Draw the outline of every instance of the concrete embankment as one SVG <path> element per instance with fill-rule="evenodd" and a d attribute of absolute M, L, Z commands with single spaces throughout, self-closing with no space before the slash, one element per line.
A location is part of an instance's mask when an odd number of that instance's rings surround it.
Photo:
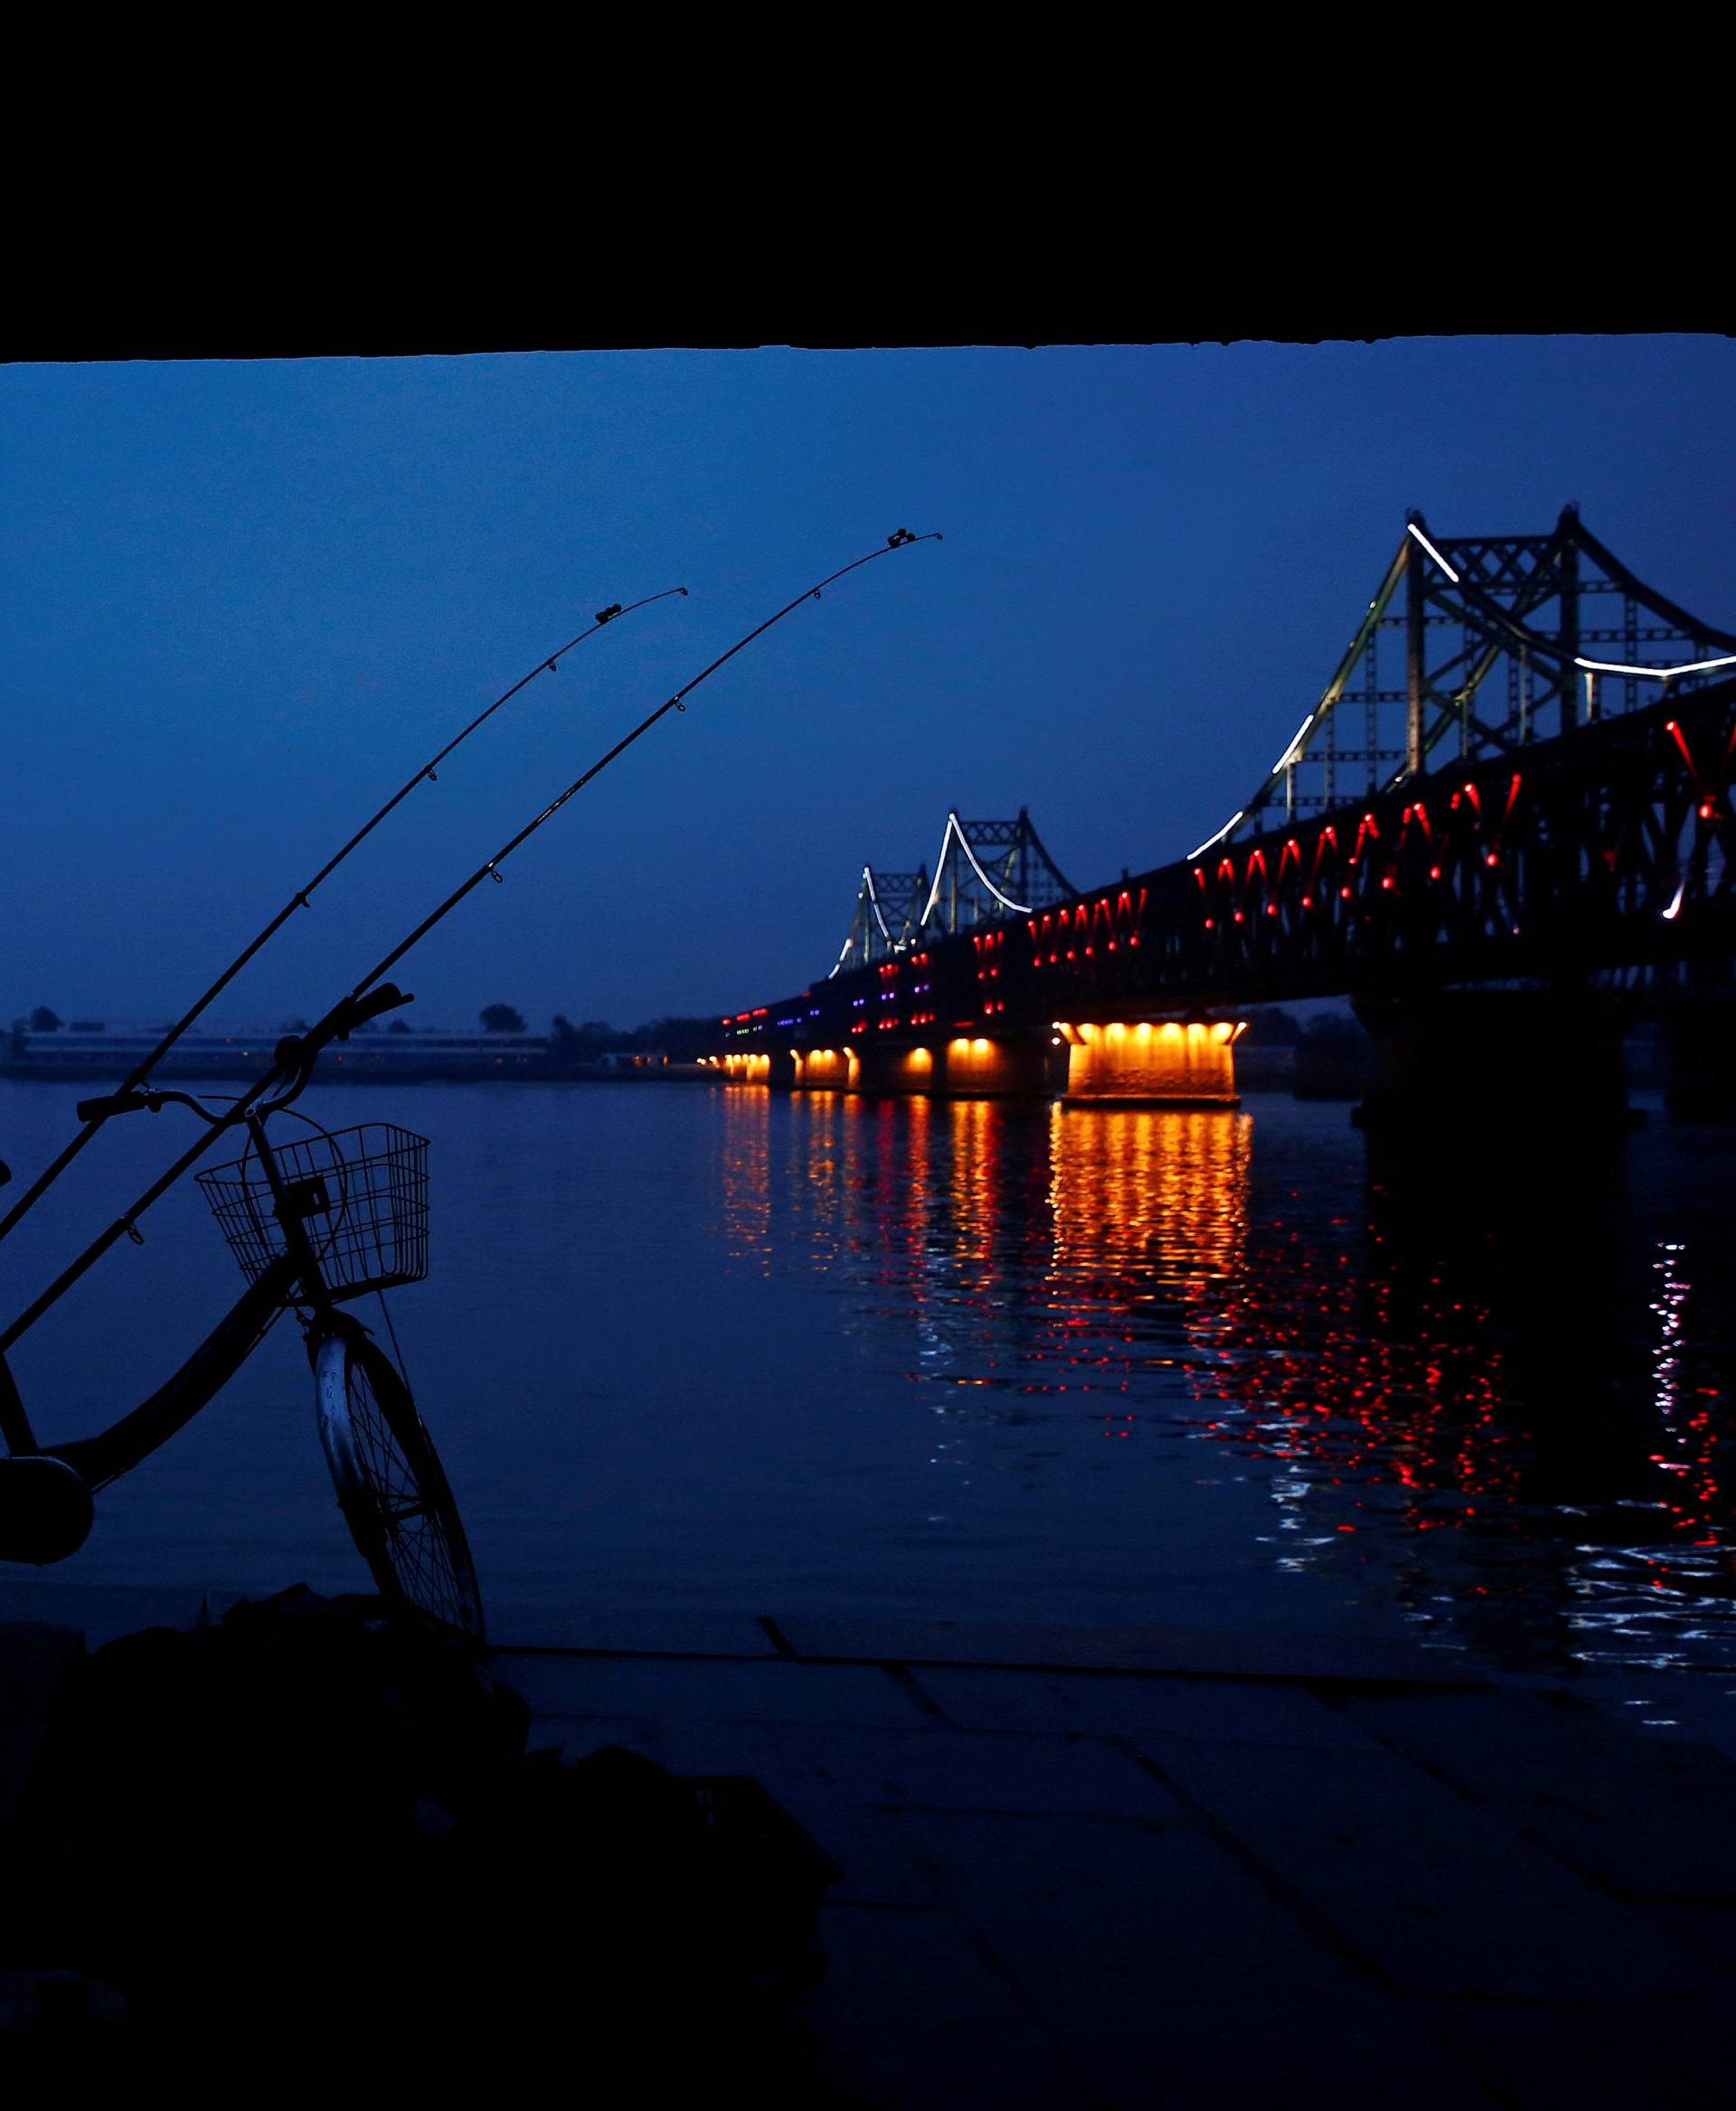
<path fill-rule="evenodd" d="M 500 1608 L 492 1673 L 530 1709 L 529 1743 L 576 1756 L 620 1745 L 676 1773 L 757 1776 L 844 1873 L 819 1915 L 826 1975 L 781 2022 L 760 2100 L 859 2106 L 1341 2105 L 1344 2098 L 1466 2108 L 1567 2099 L 1592 2106 L 1691 2100 L 1721 2069 L 1736 2017 L 1736 1757 L 1702 1743 L 1646 1741 L 1562 1687 L 1461 1675 L 1462 1659 L 1297 1634 L 1240 1637 L 1140 1628 L 1107 1633 L 718 1615 L 561 1615 Z M 575 1981 L 562 2026 L 589 2047 L 598 2030 Z M 670 2029 L 685 2011 L 679 1983 L 668 1987 Z M 120 1601 L 90 1610 L 112 1625 Z"/>

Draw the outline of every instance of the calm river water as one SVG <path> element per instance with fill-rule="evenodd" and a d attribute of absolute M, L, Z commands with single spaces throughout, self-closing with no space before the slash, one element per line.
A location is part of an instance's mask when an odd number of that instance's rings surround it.
<path fill-rule="evenodd" d="M 627 1085 L 330 1089 L 306 1103 L 331 1126 L 395 1117 L 432 1137 L 433 1274 L 392 1302 L 408 1370 L 455 1483 L 491 1599 L 556 1607 L 700 1605 L 1071 1624 L 1344 1628 L 1402 1635 L 1505 1667 L 1736 1667 L 1731 1484 L 1736 1284 L 1726 1219 L 1736 1133 L 1651 1125 L 1602 1152 L 1534 1161 L 1493 1143 L 1391 1167 L 1372 1156 L 1344 1107 L 1250 1095 L 1240 1113 L 1110 1112 L 987 1103 L 892 1102 Z M 65 1581 L 348 1588 L 361 1580 L 326 1481 L 300 1348 L 286 1324 L 186 1433 L 101 1501 L 98 1526 Z M 222 1309 L 241 1280 L 195 1191 L 174 1195 L 14 1355 L 45 1437 L 81 1434 L 158 1383 Z M 0 1258 L 10 1313 L 186 1134 L 169 1113 L 114 1125 Z M 0 1085 L 0 1149 L 24 1178 L 72 1128 L 72 1088 Z"/>

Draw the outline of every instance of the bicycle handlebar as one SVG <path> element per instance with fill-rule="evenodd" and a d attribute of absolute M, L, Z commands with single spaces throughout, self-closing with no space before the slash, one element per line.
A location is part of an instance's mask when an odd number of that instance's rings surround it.
<path fill-rule="evenodd" d="M 82 1122 L 99 1121 L 114 1116 L 143 1110 L 150 1104 L 145 1093 L 136 1090 L 97 1097 L 79 1102 L 76 1107 L 77 1118 Z"/>
<path fill-rule="evenodd" d="M 307 1073 L 319 1054 L 333 1040 L 346 1039 L 353 1031 L 373 1018 L 413 1002 L 413 994 L 403 993 L 392 983 L 383 983 L 363 994 L 344 996 L 315 1026 L 299 1035 L 288 1035 L 277 1044 L 273 1063 L 279 1073 Z"/>

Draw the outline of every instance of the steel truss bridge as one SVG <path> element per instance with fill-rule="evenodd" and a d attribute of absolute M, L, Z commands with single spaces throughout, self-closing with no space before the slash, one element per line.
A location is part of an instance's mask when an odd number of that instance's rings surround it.
<path fill-rule="evenodd" d="M 913 872 L 892 872 L 864 864 L 851 929 L 829 976 L 898 957 L 930 940 L 949 937 L 1005 917 L 1071 900 L 1078 891 L 1064 879 L 1039 839 L 1025 810 L 1013 821 L 961 821 L 956 812 L 948 812 L 933 879 L 925 865 Z"/>
<path fill-rule="evenodd" d="M 863 868 L 851 931 L 829 976 L 795 997 L 722 1021 L 720 1050 L 910 1044 L 950 1032 L 1034 1033 L 1061 1020 L 1184 1018 L 1248 1003 L 1494 985 L 1619 985 L 1659 997 L 1689 980 L 1728 979 L 1735 950 L 1736 636 L 1693 616 L 1628 570 L 1568 506 L 1545 535 L 1447 537 L 1414 514 L 1331 679 L 1245 804 L 1187 857 L 1092 891 L 1069 886 L 1029 823 L 966 823 L 949 814 L 935 874 Z"/>

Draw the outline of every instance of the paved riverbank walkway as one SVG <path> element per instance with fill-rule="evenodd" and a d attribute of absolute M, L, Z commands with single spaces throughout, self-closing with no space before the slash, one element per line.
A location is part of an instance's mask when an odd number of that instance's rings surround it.
<path fill-rule="evenodd" d="M 496 1614 L 496 1669 L 534 1708 L 532 1746 L 624 1744 L 679 1772 L 757 1776 L 846 1872 L 821 1915 L 828 1973 L 805 2010 L 816 2102 L 876 2111 L 1250 2106 L 1588 2106 L 1684 2102 L 1724 2074 L 1736 2037 L 1736 1757 L 1692 1741 L 1649 1742 L 1561 1690 L 1452 1677 L 1454 1659 L 1341 1641 L 1132 1630 L 1092 1633 L 728 1616 L 553 1616 Z"/>

